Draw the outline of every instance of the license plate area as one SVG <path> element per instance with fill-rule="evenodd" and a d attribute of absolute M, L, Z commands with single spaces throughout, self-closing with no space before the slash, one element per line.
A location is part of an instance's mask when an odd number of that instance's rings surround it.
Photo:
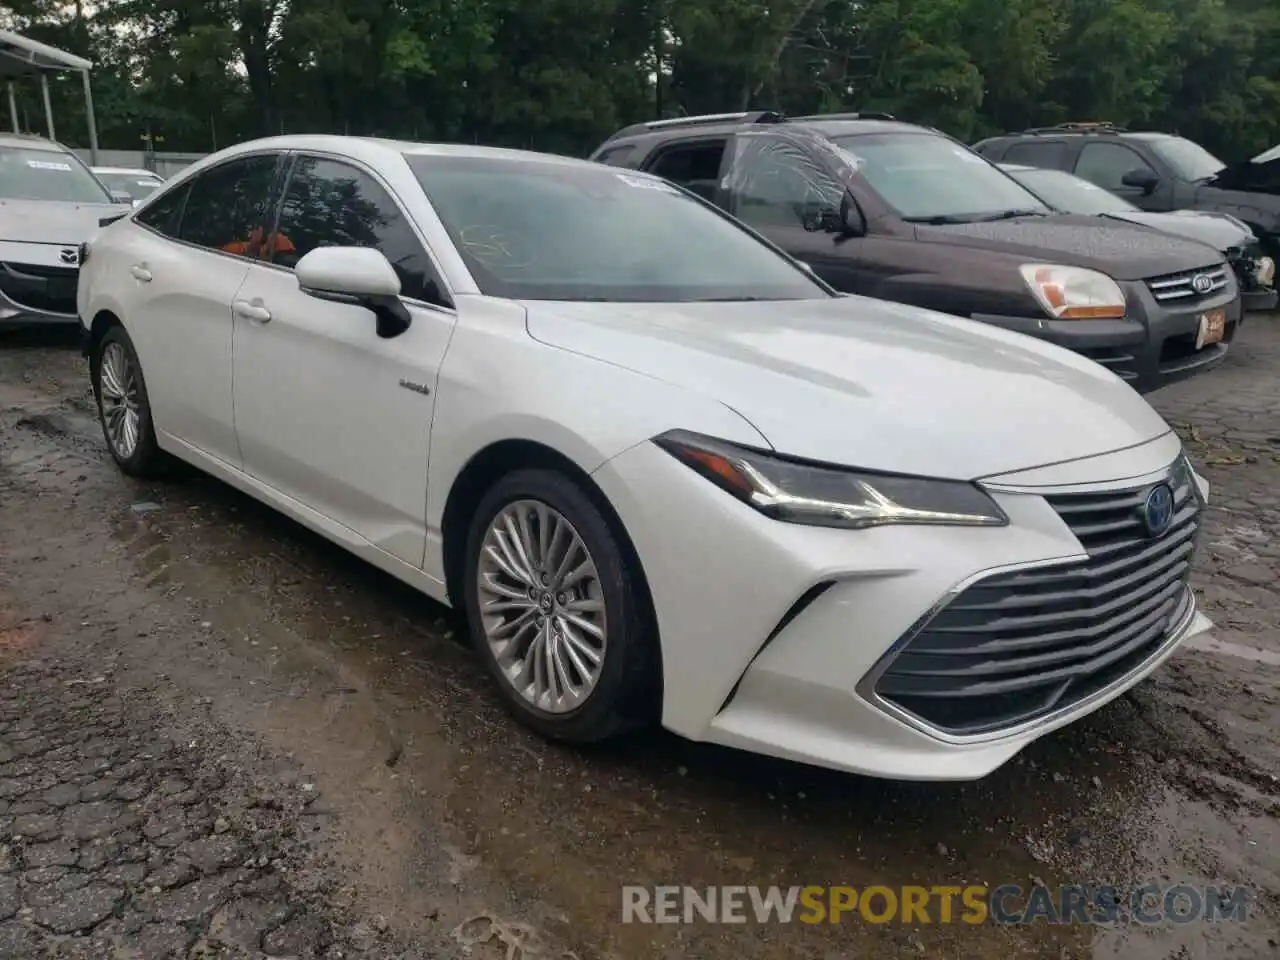
<path fill-rule="evenodd" d="M 1226 330 L 1226 310 L 1212 310 L 1201 314 L 1198 321 L 1198 329 L 1195 347 L 1197 351 L 1209 346 L 1220 342 L 1224 338 Z"/>

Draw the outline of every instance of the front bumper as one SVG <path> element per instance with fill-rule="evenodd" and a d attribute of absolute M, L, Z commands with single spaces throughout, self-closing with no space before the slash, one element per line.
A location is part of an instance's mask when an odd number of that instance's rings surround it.
<path fill-rule="evenodd" d="M 1269 312 L 1276 309 L 1280 296 L 1275 289 L 1256 289 L 1242 292 L 1242 303 L 1244 312 Z"/>
<path fill-rule="evenodd" d="M 1183 303 L 1157 301 L 1145 281 L 1121 282 L 1129 309 L 1125 318 L 1118 320 L 1056 320 L 995 315 L 975 315 L 973 319 L 1031 335 L 1082 354 L 1114 372 L 1143 394 L 1215 367 L 1224 360 L 1242 319 L 1242 299 L 1233 280 L 1226 288 L 1210 296 Z M 1226 311 L 1226 327 L 1222 341 L 1196 350 L 1195 345 L 1201 315 L 1216 308 Z"/>
<path fill-rule="evenodd" d="M 1043 494 L 1077 491 L 1081 462 L 1045 469 L 989 487 L 1012 522 L 1004 528 L 896 527 L 851 531 L 805 527 L 769 520 L 737 502 L 651 444 L 641 444 L 602 466 L 594 476 L 617 510 L 637 548 L 656 607 L 664 673 L 663 724 L 683 736 L 851 772 L 898 779 L 960 780 L 984 777 L 1038 738 L 1099 708 L 1156 669 L 1184 640 L 1211 627 L 1190 598 L 1136 662 L 1085 694 L 1028 720 L 957 735 L 886 702 L 877 693 L 876 680 L 903 645 L 963 585 L 1000 571 L 1079 563 L 1085 555 L 1081 542 Z M 1176 437 L 1169 433 L 1156 441 L 1087 461 L 1091 492 L 1133 487 L 1134 478 L 1161 477 L 1181 451 Z"/>
<path fill-rule="evenodd" d="M 47 263 L 0 259 L 0 325 L 54 324 L 59 325 L 79 323 L 76 307 L 76 287 L 78 280 L 78 266 L 66 266 Z M 42 251 L 42 259 L 49 259 Z"/>

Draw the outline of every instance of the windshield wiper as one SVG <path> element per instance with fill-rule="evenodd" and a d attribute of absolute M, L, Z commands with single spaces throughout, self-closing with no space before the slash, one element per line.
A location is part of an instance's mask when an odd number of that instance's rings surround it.
<path fill-rule="evenodd" d="M 939 215 L 933 216 L 907 217 L 902 218 L 907 222 L 922 223 L 930 225 L 942 225 L 965 224 L 996 221 L 1025 216 L 1043 216 L 1047 215 L 1046 211 L 1028 208 L 1024 209 L 1010 209 L 987 214 L 980 213 Z"/>
<path fill-rule="evenodd" d="M 1010 209 L 975 218 L 975 222 L 988 222 L 1012 219 L 1020 217 L 1041 216 L 1048 215 L 1044 210 L 1029 209 Z"/>
<path fill-rule="evenodd" d="M 901 218 L 906 222 L 919 223 L 931 225 L 965 224 L 975 222 L 977 217 L 971 214 L 951 214 L 949 215 L 923 216 L 905 217 Z"/>

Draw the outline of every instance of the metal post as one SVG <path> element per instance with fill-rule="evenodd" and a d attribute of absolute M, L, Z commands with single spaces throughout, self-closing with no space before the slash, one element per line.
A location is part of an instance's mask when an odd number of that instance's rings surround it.
<path fill-rule="evenodd" d="M 50 140 L 56 140 L 56 136 L 52 112 L 47 73 L 41 72 L 40 77 L 43 102 L 45 114 L 48 136 Z"/>
<path fill-rule="evenodd" d="M 89 74 L 88 70 L 83 70 L 82 76 L 87 118 L 91 158 L 91 166 L 97 166 L 99 162 L 98 151 L 98 140 L 96 128 L 96 118 Z"/>
<path fill-rule="evenodd" d="M 14 133 L 20 132 L 17 106 L 15 94 L 14 85 L 12 81 L 8 81 L 7 85 L 8 101 L 11 118 L 12 128 Z"/>

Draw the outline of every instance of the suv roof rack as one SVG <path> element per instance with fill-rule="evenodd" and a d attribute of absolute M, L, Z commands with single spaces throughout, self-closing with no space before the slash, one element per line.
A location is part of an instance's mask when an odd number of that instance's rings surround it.
<path fill-rule="evenodd" d="M 736 122 L 747 123 L 778 123 L 786 121 L 786 117 L 779 111 L 757 111 L 708 114 L 668 118 L 638 123 L 627 126 L 610 137 L 610 141 L 651 131 L 682 127 Z"/>
<path fill-rule="evenodd" d="M 845 112 L 827 113 L 794 117 L 788 118 L 794 121 L 852 120 L 866 120 L 897 121 L 896 117 L 890 113 L 878 111 L 865 111 L 861 112 Z"/>
<path fill-rule="evenodd" d="M 1036 135 L 1056 133 L 1123 133 L 1128 132 L 1127 128 L 1118 126 L 1108 121 L 1099 121 L 1097 122 L 1065 122 L 1057 125 L 1031 128 L 1021 131 L 1022 134 Z"/>

